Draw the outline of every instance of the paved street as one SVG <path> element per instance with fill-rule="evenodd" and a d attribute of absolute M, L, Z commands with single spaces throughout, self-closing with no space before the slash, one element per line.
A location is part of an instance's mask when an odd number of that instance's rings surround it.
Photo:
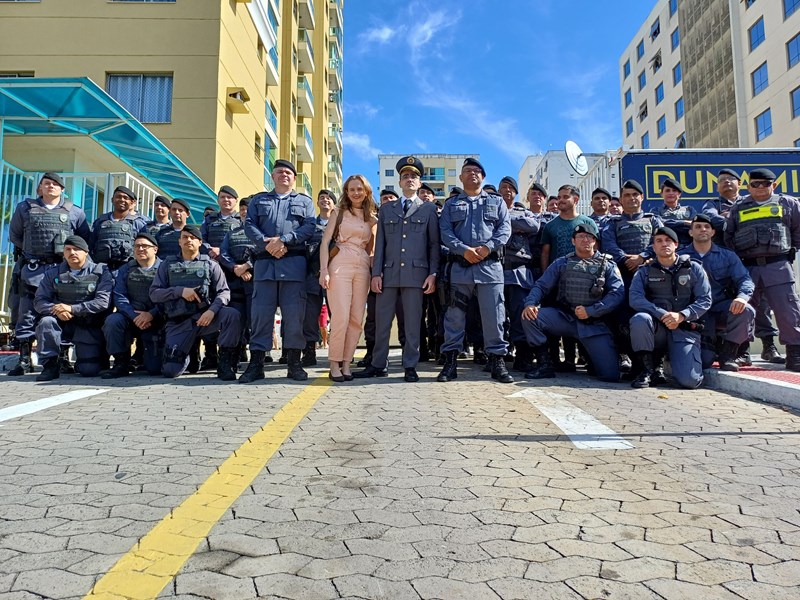
<path fill-rule="evenodd" d="M 632 390 L 627 385 L 590 387 L 583 377 L 565 376 L 544 384 L 499 385 L 463 360 L 457 382 L 436 384 L 434 363 L 421 368 L 422 384 L 405 384 L 397 367 L 390 378 L 331 385 L 326 378 L 288 385 L 283 367 L 273 366 L 266 381 L 252 386 L 222 384 L 208 375 L 184 377 L 174 383 L 137 376 L 119 382 L 64 377 L 54 385 L 2 378 L 0 409 L 19 406 L 17 413 L 0 412 L 0 599 L 83 598 L 96 586 L 94 598 L 246 599 L 250 598 L 483 599 L 770 599 L 797 598 L 800 573 L 800 418 L 796 414 L 712 391 Z M 26 403 L 78 391 L 37 412 L 21 414 Z M 262 469 L 266 455 L 279 447 Z"/>

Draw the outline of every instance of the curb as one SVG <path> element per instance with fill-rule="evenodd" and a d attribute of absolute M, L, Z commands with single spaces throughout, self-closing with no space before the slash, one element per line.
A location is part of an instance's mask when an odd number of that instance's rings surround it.
<path fill-rule="evenodd" d="M 761 402 L 784 407 L 800 411 L 800 386 L 755 376 L 743 375 L 711 369 L 706 369 L 704 373 L 705 385 L 712 389 L 741 396 Z"/>

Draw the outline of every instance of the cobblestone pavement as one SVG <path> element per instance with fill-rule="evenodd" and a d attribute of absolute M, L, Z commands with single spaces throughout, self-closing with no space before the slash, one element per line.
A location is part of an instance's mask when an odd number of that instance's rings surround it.
<path fill-rule="evenodd" d="M 711 391 L 633 390 L 625 385 L 590 385 L 583 377 L 565 376 L 543 384 L 498 385 L 469 363 L 462 364 L 457 382 L 435 383 L 436 366 L 428 362 L 420 384 L 405 384 L 397 367 L 389 378 L 332 385 L 244 493 L 238 498 L 158 597 L 183 600 L 269 598 L 468 599 L 797 599 L 800 578 L 800 417 L 790 412 Z M 0 409 L 76 390 L 100 387 L 109 391 L 0 423 L 0 599 L 81 598 L 144 535 L 196 490 L 219 465 L 306 386 L 288 383 L 276 365 L 263 383 L 251 386 L 224 384 L 209 376 L 187 376 L 174 383 L 137 376 L 118 382 L 63 377 L 55 385 L 3 379 Z M 634 445 L 628 450 L 581 450 L 531 403 L 537 394 L 560 394 Z M 308 385 L 329 385 L 323 378 Z"/>

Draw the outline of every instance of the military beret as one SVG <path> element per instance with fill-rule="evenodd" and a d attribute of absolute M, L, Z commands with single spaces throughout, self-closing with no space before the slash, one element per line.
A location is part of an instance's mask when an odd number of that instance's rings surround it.
<path fill-rule="evenodd" d="M 749 180 L 757 179 L 761 179 L 770 180 L 774 181 L 777 178 L 773 171 L 765 168 L 758 168 L 750 171 L 749 176 Z"/>
<path fill-rule="evenodd" d="M 135 193 L 129 188 L 125 186 L 121 185 L 115 188 L 112 196 L 119 192 L 123 193 L 133 200 L 137 200 L 138 199 Z"/>
<path fill-rule="evenodd" d="M 420 189 L 424 189 L 435 195 L 436 195 L 436 193 L 434 189 L 429 185 L 426 183 L 422 183 L 420 187 Z"/>
<path fill-rule="evenodd" d="M 274 162 L 273 171 L 278 168 L 281 167 L 291 170 L 296 177 L 297 171 L 293 163 L 287 160 L 283 159 L 279 159 Z"/>
<path fill-rule="evenodd" d="M 706 223 L 712 226 L 713 229 L 713 224 L 711 218 L 707 215 L 703 213 L 697 213 L 694 217 L 691 222 L 692 224 L 698 222 L 702 223 Z"/>
<path fill-rule="evenodd" d="M 654 233 L 654 237 L 658 235 L 665 235 L 672 239 L 677 245 L 679 242 L 678 236 L 674 230 L 668 227 L 663 227 L 663 226 L 656 229 Z"/>
<path fill-rule="evenodd" d="M 142 238 L 147 240 L 152 244 L 158 247 L 158 243 L 155 237 L 145 231 L 141 231 L 135 236 L 135 240 L 136 239 Z"/>
<path fill-rule="evenodd" d="M 582 223 L 576 226 L 573 231 L 573 237 L 580 233 L 585 233 L 589 234 L 593 236 L 597 239 L 599 239 L 599 231 L 597 225 L 593 222 L 589 223 Z"/>
<path fill-rule="evenodd" d="M 499 185 L 502 185 L 504 182 L 511 186 L 515 192 L 516 193 L 518 193 L 519 189 L 518 188 L 517 182 L 513 177 L 509 176 L 505 176 L 500 180 Z"/>
<path fill-rule="evenodd" d="M 181 231 L 188 233 L 198 239 L 202 241 L 202 234 L 200 230 L 201 229 L 194 225 L 185 225 Z"/>
<path fill-rule="evenodd" d="M 157 195 L 154 200 L 154 204 L 157 203 L 161 203 L 165 205 L 168 209 L 171 205 L 171 201 L 166 197 L 162 195 Z"/>
<path fill-rule="evenodd" d="M 52 181 L 59 185 L 64 190 L 65 185 L 63 180 L 59 174 L 52 172 L 47 172 L 42 175 L 42 180 L 47 179 Z"/>
<path fill-rule="evenodd" d="M 455 186 L 449 191 L 449 196 L 454 196 L 464 194 L 464 193 L 463 189 L 457 186 Z"/>
<path fill-rule="evenodd" d="M 252 196 L 246 196 L 246 197 L 239 199 L 238 206 L 245 206 L 245 207 L 249 206 Z"/>
<path fill-rule="evenodd" d="M 735 171 L 733 169 L 727 168 L 723 168 L 718 172 L 717 176 L 718 178 L 722 176 L 723 175 L 728 175 L 732 177 L 733 177 L 739 181 L 741 180 L 741 176 Z"/>
<path fill-rule="evenodd" d="M 490 193 L 494 195 L 498 195 L 498 192 L 495 186 L 491 184 L 485 184 L 482 189 L 488 193 Z"/>
<path fill-rule="evenodd" d="M 191 211 L 188 201 L 180 198 L 174 198 L 172 201 L 171 205 L 177 204 L 182 207 L 188 212 L 190 213 Z"/>
<path fill-rule="evenodd" d="M 327 189 L 321 189 L 317 195 L 318 200 L 320 198 L 319 197 L 324 195 L 329 197 L 336 201 L 336 196 L 331 190 Z"/>
<path fill-rule="evenodd" d="M 423 163 L 417 157 L 411 156 L 405 156 L 398 161 L 396 165 L 396 169 L 399 174 L 408 169 L 415 171 L 418 175 L 422 175 L 424 171 Z"/>
<path fill-rule="evenodd" d="M 621 189 L 632 189 L 642 194 L 644 193 L 643 187 L 641 185 L 638 181 L 631 179 L 625 181 L 622 185 Z"/>
<path fill-rule="evenodd" d="M 393 190 L 386 188 L 381 191 L 379 195 L 381 197 L 385 195 L 391 195 L 395 197 L 395 198 L 399 198 L 399 195 Z"/>
<path fill-rule="evenodd" d="M 483 177 L 487 176 L 485 170 L 483 166 L 477 159 L 472 157 L 467 157 L 464 161 L 462 168 L 468 166 L 474 166 L 479 168 Z"/>
<path fill-rule="evenodd" d="M 231 196 L 236 199 L 238 199 L 238 194 L 235 189 L 230 186 L 226 185 L 224 185 L 219 189 L 218 196 L 223 193 L 225 193 Z"/>
<path fill-rule="evenodd" d="M 601 193 L 607 196 L 610 200 L 612 196 L 610 192 L 604 188 L 600 187 L 598 187 L 591 193 L 591 197 L 594 197 L 596 194 Z"/>
<path fill-rule="evenodd" d="M 660 188 L 662 190 L 666 187 L 673 189 L 683 194 L 683 189 L 677 181 L 671 178 L 665 178 L 662 182 Z"/>
<path fill-rule="evenodd" d="M 540 192 L 543 196 L 547 197 L 548 196 L 547 191 L 540 183 L 536 182 L 535 182 L 530 186 L 529 191 L 534 190 Z"/>
<path fill-rule="evenodd" d="M 78 248 L 86 252 L 89 252 L 89 247 L 87 242 L 80 236 L 76 235 L 72 235 L 67 237 L 64 241 L 64 246 L 70 245 Z"/>

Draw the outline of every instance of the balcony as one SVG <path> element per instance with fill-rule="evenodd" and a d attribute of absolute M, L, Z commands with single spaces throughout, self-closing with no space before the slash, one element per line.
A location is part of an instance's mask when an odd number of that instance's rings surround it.
<path fill-rule="evenodd" d="M 331 58 L 328 65 L 329 67 L 328 76 L 329 82 L 329 86 L 332 90 L 337 91 L 342 89 L 342 61 L 338 58 Z"/>
<path fill-rule="evenodd" d="M 268 59 L 266 62 L 267 84 L 271 86 L 278 86 L 280 81 L 279 78 L 279 62 L 277 49 L 273 46 L 268 52 Z"/>
<path fill-rule="evenodd" d="M 312 197 L 313 190 L 312 192 L 311 182 L 309 177 L 305 172 L 301 172 L 297 175 L 295 187 L 296 191 L 302 192 Z"/>
<path fill-rule="evenodd" d="M 328 166 L 328 173 L 336 177 L 341 181 L 342 173 L 342 167 L 337 157 L 333 155 L 329 155 Z"/>
<path fill-rule="evenodd" d="M 266 121 L 266 126 L 265 128 L 268 136 L 276 147 L 278 144 L 278 119 L 269 102 L 267 100 L 265 113 Z"/>
<path fill-rule="evenodd" d="M 314 118 L 314 99 L 308 77 L 304 75 L 298 77 L 297 83 L 298 115 L 301 117 Z"/>
<path fill-rule="evenodd" d="M 336 153 L 340 154 L 343 146 L 342 131 L 339 126 L 329 126 L 328 131 L 328 137 L 329 147 L 333 149 L 337 149 L 339 151 Z"/>
<path fill-rule="evenodd" d="M 329 120 L 331 123 L 342 124 L 342 100 L 341 91 L 336 92 L 329 92 L 328 97 L 328 110 Z"/>
<path fill-rule="evenodd" d="M 315 29 L 314 5 L 312 0 L 299 0 L 298 5 L 298 21 L 299 27 L 311 30 Z"/>
<path fill-rule="evenodd" d="M 341 0 L 329 0 L 329 12 L 330 22 L 331 26 L 338 27 L 342 27 L 343 23 L 342 12 L 342 5 Z"/>
<path fill-rule="evenodd" d="M 306 29 L 299 29 L 298 52 L 298 69 L 300 72 L 313 73 L 315 68 L 314 63 L 314 55 L 311 37 Z"/>
<path fill-rule="evenodd" d="M 311 134 L 308 127 L 303 124 L 297 124 L 297 130 L 296 148 L 298 160 L 301 162 L 313 162 L 314 158 L 313 151 L 313 142 Z"/>
<path fill-rule="evenodd" d="M 340 52 L 343 45 L 343 33 L 341 27 L 329 27 L 329 41 L 337 40 L 338 49 Z"/>

